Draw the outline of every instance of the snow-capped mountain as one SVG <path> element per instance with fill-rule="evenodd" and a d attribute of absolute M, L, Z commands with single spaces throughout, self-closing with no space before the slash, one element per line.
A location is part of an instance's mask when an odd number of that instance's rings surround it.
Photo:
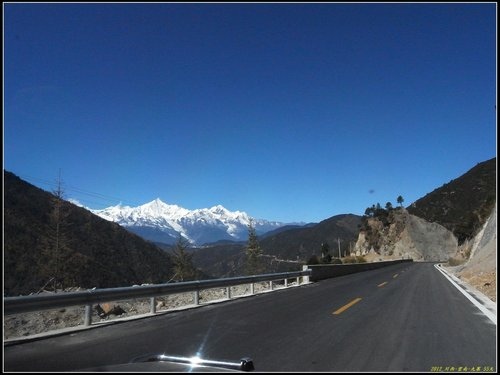
<path fill-rule="evenodd" d="M 89 210 L 95 214 L 107 220 L 115 222 L 132 232 L 151 241 L 171 244 L 176 242 L 180 235 L 194 245 L 198 245 L 223 240 L 244 241 L 248 239 L 248 225 L 251 219 L 258 235 L 287 225 L 283 223 L 251 218 L 246 212 L 236 211 L 232 212 L 220 205 L 209 208 L 190 210 L 174 205 L 166 204 L 158 198 L 153 201 L 137 207 L 124 206 L 120 204 L 100 210 Z"/>

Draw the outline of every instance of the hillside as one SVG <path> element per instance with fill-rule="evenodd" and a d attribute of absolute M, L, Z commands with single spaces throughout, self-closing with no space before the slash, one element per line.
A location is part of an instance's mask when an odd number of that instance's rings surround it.
<path fill-rule="evenodd" d="M 246 244 L 240 243 L 227 243 L 223 244 L 214 244 L 193 250 L 193 262 L 196 267 L 212 277 L 216 278 L 240 276 L 244 275 L 245 249 Z"/>
<path fill-rule="evenodd" d="M 496 202 L 496 157 L 478 164 L 466 173 L 412 203 L 407 209 L 401 208 L 391 209 L 378 209 L 363 216 L 359 235 L 356 245 L 356 253 L 361 254 L 373 253 L 371 258 L 380 258 L 410 256 L 416 260 L 462 262 L 469 258 L 470 250 L 470 243 L 489 217 Z"/>
<path fill-rule="evenodd" d="M 168 281 L 172 274 L 172 263 L 169 256 L 153 244 L 127 231 L 118 225 L 100 218 L 86 210 L 63 200 L 60 207 L 59 231 L 57 236 L 57 228 L 55 218 L 55 196 L 24 181 L 8 171 L 4 172 L 4 295 L 15 295 L 36 292 L 46 284 L 57 274 L 64 287 L 75 286 L 86 288 L 96 287 L 100 288 L 126 286 L 145 283 L 158 283 Z"/>
<path fill-rule="evenodd" d="M 263 252 L 262 261 L 266 272 L 283 272 L 300 270 L 305 263 L 313 254 L 320 255 L 322 243 L 328 243 L 330 247 L 332 256 L 338 256 L 338 246 L 339 240 L 342 255 L 348 253 L 355 243 L 361 220 L 359 216 L 347 214 L 345 215 L 338 215 L 322 221 L 317 224 L 310 224 L 302 227 L 290 226 L 258 237 L 259 244 Z M 228 277 L 244 275 L 245 254 L 246 242 L 243 243 L 225 243 L 214 244 L 193 250 L 194 254 L 193 260 L 196 266 L 214 277 Z"/>
<path fill-rule="evenodd" d="M 287 231 L 281 232 L 273 236 L 267 236 L 259 242 L 265 254 L 273 255 L 281 259 L 296 260 L 306 260 L 313 254 L 320 255 L 322 243 L 326 243 L 330 246 L 332 256 L 338 257 L 339 240 L 342 255 L 348 253 L 356 241 L 361 221 L 361 217 L 353 214 L 345 214 L 341 215 L 337 215 L 322 221 L 318 224 L 305 227 L 291 229 Z"/>
<path fill-rule="evenodd" d="M 471 239 L 479 230 L 486 221 L 491 212 L 496 201 L 496 157 L 480 163 L 461 176 L 438 188 L 411 204 L 407 209 L 410 214 L 420 217 L 430 222 L 436 222 L 453 232 L 461 245 L 466 239 Z"/>

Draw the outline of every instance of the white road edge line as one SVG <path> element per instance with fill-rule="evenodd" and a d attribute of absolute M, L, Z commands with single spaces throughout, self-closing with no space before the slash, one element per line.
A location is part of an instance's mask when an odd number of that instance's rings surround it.
<path fill-rule="evenodd" d="M 494 309 L 494 313 L 480 303 L 461 287 L 457 283 L 461 283 L 455 276 L 450 274 L 442 268 L 438 263 L 433 266 L 444 275 L 461 293 L 465 295 L 465 297 L 469 300 L 487 317 L 496 325 L 497 325 L 496 309 L 496 305 L 492 303 L 490 304 L 490 308 Z M 457 280 L 457 282 L 454 281 L 453 278 Z"/>

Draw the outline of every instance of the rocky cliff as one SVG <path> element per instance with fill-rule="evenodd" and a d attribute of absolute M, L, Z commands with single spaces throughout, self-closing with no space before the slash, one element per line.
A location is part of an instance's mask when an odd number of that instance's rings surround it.
<path fill-rule="evenodd" d="M 375 217 L 365 217 L 354 250 L 357 255 L 364 255 L 373 260 L 411 258 L 417 261 L 446 261 L 457 252 L 457 240 L 453 233 L 438 223 L 432 223 L 411 214 L 404 208 L 398 208 Z"/>
<path fill-rule="evenodd" d="M 479 233 L 475 236 L 472 245 L 470 260 L 465 264 L 464 269 L 469 269 L 479 267 L 484 271 L 489 271 L 496 270 L 496 255 L 497 233 L 497 221 L 496 219 L 497 213 L 496 203 L 492 213 Z"/>
<path fill-rule="evenodd" d="M 472 285 L 490 298 L 491 300 L 496 301 L 496 279 L 497 237 L 497 209 L 496 204 L 493 211 L 484 225 L 468 246 L 465 243 L 459 250 L 467 255 L 470 251 L 470 258 L 463 264 L 450 269 L 460 278 Z"/>

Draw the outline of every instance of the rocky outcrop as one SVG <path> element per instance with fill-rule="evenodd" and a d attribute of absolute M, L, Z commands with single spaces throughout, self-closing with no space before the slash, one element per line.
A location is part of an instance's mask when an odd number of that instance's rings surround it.
<path fill-rule="evenodd" d="M 392 259 L 411 258 L 417 261 L 447 261 L 450 256 L 456 253 L 458 244 L 453 233 L 437 223 L 432 223 L 410 214 L 403 207 L 389 211 L 386 215 L 367 218 L 360 232 L 355 248 L 356 255 L 376 254 L 382 259 Z"/>
<path fill-rule="evenodd" d="M 470 259 L 465 266 L 465 268 L 471 268 L 477 265 L 481 265 L 481 269 L 484 271 L 496 270 L 496 255 L 497 233 L 497 222 L 496 218 L 497 214 L 497 208 L 495 203 L 494 210 L 480 232 L 475 236 L 473 241 Z"/>
<path fill-rule="evenodd" d="M 456 254 L 458 259 L 460 255 L 469 260 L 464 263 L 454 267 L 449 268 L 456 276 L 470 284 L 484 294 L 493 301 L 496 301 L 496 270 L 497 240 L 497 208 L 495 203 L 494 209 L 486 222 L 481 229 L 473 239 L 460 247 L 460 254 Z"/>

